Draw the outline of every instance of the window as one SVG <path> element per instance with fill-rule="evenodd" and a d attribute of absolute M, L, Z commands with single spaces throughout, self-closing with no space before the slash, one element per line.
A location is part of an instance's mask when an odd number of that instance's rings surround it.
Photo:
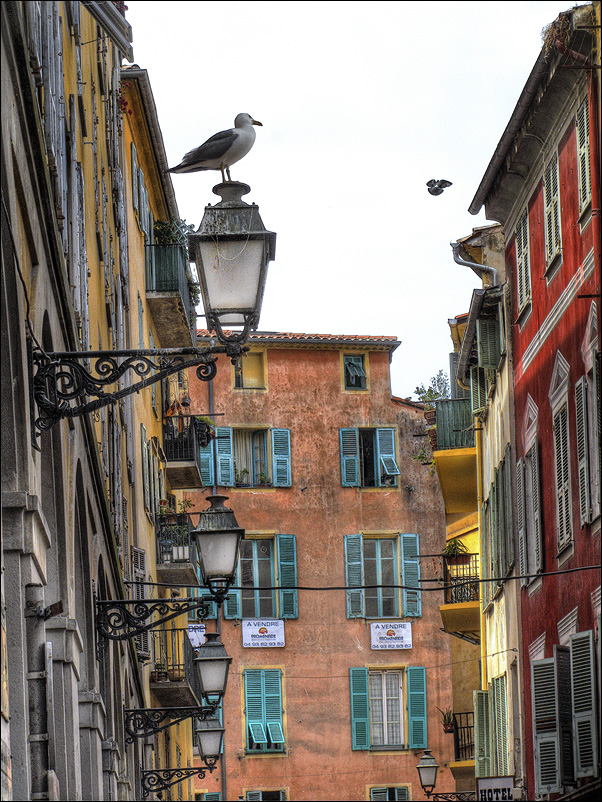
<path fill-rule="evenodd" d="M 514 563 L 514 551 L 512 517 L 511 482 L 510 467 L 510 444 L 506 448 L 504 458 L 495 470 L 486 505 L 486 513 L 483 517 L 485 528 L 483 540 L 483 565 L 485 578 L 500 578 L 498 585 L 502 584 L 501 578 L 505 577 Z M 486 603 L 491 597 L 495 589 L 492 583 L 486 582 L 483 589 L 484 597 Z"/>
<path fill-rule="evenodd" d="M 367 386 L 367 379 L 365 361 L 366 358 L 362 355 L 343 355 L 344 384 L 345 390 L 366 390 Z"/>
<path fill-rule="evenodd" d="M 272 790 L 270 791 L 247 791 L 245 797 L 248 802 L 278 802 L 281 800 L 286 800 L 286 794 L 284 790 Z"/>
<path fill-rule="evenodd" d="M 422 667 L 408 667 L 403 669 L 383 671 L 364 668 L 350 668 L 350 689 L 352 744 L 352 750 L 387 749 L 408 749 L 427 748 L 427 736 L 426 669 Z"/>
<path fill-rule="evenodd" d="M 588 99 L 586 96 L 577 111 L 576 122 L 577 156 L 578 164 L 579 190 L 579 208 L 582 214 L 591 202 L 591 173 L 590 150 L 590 132 L 589 109 Z"/>
<path fill-rule="evenodd" d="M 201 450 L 201 472 L 203 483 L 207 486 L 214 484 L 214 454 L 217 450 L 217 484 L 226 487 L 236 487 L 270 485 L 277 487 L 290 487 L 292 482 L 290 429 L 242 429 L 227 427 L 219 427 L 216 432 L 216 438 Z"/>
<path fill-rule="evenodd" d="M 561 215 L 559 186 L 558 163 L 557 153 L 555 154 L 546 167 L 543 179 L 544 211 L 544 230 L 546 265 L 547 270 L 561 253 Z"/>
<path fill-rule="evenodd" d="M 244 674 L 246 740 L 248 753 L 284 752 L 285 742 L 283 730 L 282 689 L 282 678 L 280 669 L 246 669 Z"/>
<path fill-rule="evenodd" d="M 402 534 L 394 537 L 372 538 L 359 534 L 344 536 L 347 594 L 347 618 L 393 618 L 401 616 L 421 616 L 420 568 L 419 561 L 419 536 L 415 534 Z M 403 585 L 404 589 L 380 587 L 363 587 L 370 585 Z"/>
<path fill-rule="evenodd" d="M 549 398 L 552 414 L 552 419 L 556 496 L 557 542 L 557 546 L 559 553 L 572 543 L 573 537 L 569 435 L 569 421 L 568 400 L 570 367 L 559 350 L 556 355 L 549 392 Z"/>
<path fill-rule="evenodd" d="M 394 786 L 392 787 L 374 787 L 370 788 L 370 800 L 381 802 L 408 802 L 410 799 L 408 786 Z"/>
<path fill-rule="evenodd" d="M 396 486 L 396 477 L 400 472 L 395 459 L 395 428 L 345 428 L 340 430 L 340 452 L 342 485 L 346 487 L 373 487 Z"/>
<path fill-rule="evenodd" d="M 236 583 L 237 588 L 230 591 L 225 604 L 225 617 L 231 619 L 254 618 L 276 618 L 285 619 L 298 617 L 297 569 L 296 564 L 296 539 L 294 535 L 286 534 L 279 534 L 272 538 L 248 538 L 241 541 Z M 271 590 L 276 586 L 278 590 Z"/>
<path fill-rule="evenodd" d="M 265 379 L 264 352 L 250 352 L 237 360 L 234 366 L 234 387 L 237 389 L 265 389 L 266 384 Z"/>
<path fill-rule="evenodd" d="M 534 579 L 534 574 L 540 573 L 543 569 L 543 548 L 540 497 L 539 445 L 536 437 L 526 454 L 524 459 L 520 459 L 517 464 L 517 518 L 519 549 L 519 568 L 522 579 L 520 583 L 524 586 Z"/>
<path fill-rule="evenodd" d="M 474 718 L 475 774 L 478 777 L 503 776 L 508 774 L 508 766 L 507 687 L 507 679 L 505 674 L 493 679 L 488 685 L 487 690 L 473 692 L 475 717 Z"/>
<path fill-rule="evenodd" d="M 600 516 L 601 502 L 600 473 L 601 434 L 600 419 L 600 377 L 599 364 L 596 358 L 598 343 L 597 305 L 592 301 L 581 348 L 584 364 L 584 375 L 575 385 L 576 430 L 578 463 L 578 476 L 580 507 L 580 522 L 582 527 L 594 521 Z"/>
<path fill-rule="evenodd" d="M 195 793 L 194 800 L 195 798 L 195 802 L 219 802 L 221 799 L 221 792 L 208 792 L 206 793 Z"/>
<path fill-rule="evenodd" d="M 528 209 L 525 209 L 517 224 L 515 234 L 515 241 L 517 272 L 517 304 L 519 315 L 531 301 L 530 249 Z"/>

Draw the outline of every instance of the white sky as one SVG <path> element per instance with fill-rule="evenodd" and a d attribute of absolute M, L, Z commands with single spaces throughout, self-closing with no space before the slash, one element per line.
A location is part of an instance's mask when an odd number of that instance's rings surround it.
<path fill-rule="evenodd" d="M 473 217 L 467 210 L 540 51 L 542 28 L 571 6 L 570 2 L 273 2 L 157 2 L 126 0 L 136 63 L 148 70 L 170 167 L 216 132 L 233 126 L 235 114 L 245 111 L 263 123 L 251 152 L 231 169 L 232 178 L 252 186 L 245 200 L 258 204 L 265 227 L 277 233 L 276 260 L 270 264 L 259 330 L 267 331 L 342 334 L 393 335 L 402 341 L 394 355 L 391 370 L 393 394 L 408 398 L 442 368 L 447 372 L 451 342 L 447 320 L 466 311 L 478 279 L 471 270 L 454 264 L 449 242 L 471 233 L 473 227 L 488 224 L 483 212 Z M 219 202 L 211 188 L 222 180 L 219 172 L 210 171 L 172 177 L 181 217 L 198 228 L 206 204 Z M 436 198 L 427 193 L 426 182 L 431 178 L 452 180 L 453 185 Z"/>

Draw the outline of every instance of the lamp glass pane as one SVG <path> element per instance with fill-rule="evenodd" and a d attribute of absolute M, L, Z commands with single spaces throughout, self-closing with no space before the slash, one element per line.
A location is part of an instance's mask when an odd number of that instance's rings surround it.
<path fill-rule="evenodd" d="M 224 694 L 226 681 L 229 665 L 229 661 L 225 659 L 217 659 L 215 660 L 203 660 L 199 661 L 199 668 L 202 692 L 206 695 Z"/>
<path fill-rule="evenodd" d="M 264 240 L 246 240 L 242 237 L 241 240 L 204 241 L 200 243 L 200 249 L 207 296 L 204 300 L 206 307 L 206 311 L 213 310 L 244 309 L 252 312 L 256 307 L 259 289 L 259 285 L 264 259 Z M 222 323 L 235 323 L 243 318 L 239 315 L 221 317 Z"/>
<path fill-rule="evenodd" d="M 199 554 L 202 572 L 204 579 L 230 578 L 234 575 L 238 553 L 239 532 L 220 532 L 211 533 L 203 532 L 197 534 L 197 546 Z"/>
<path fill-rule="evenodd" d="M 199 743 L 199 749 L 202 756 L 216 756 L 220 754 L 222 735 L 223 737 L 223 729 L 211 730 L 201 729 L 197 729 L 197 736 Z"/>

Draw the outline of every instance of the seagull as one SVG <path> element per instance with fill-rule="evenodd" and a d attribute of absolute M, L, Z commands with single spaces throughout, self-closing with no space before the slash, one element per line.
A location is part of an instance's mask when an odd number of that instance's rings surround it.
<path fill-rule="evenodd" d="M 236 116 L 233 128 L 216 133 L 203 144 L 187 153 L 183 158 L 180 164 L 168 170 L 168 172 L 179 174 L 208 170 L 221 170 L 223 182 L 231 181 L 229 167 L 244 157 L 250 150 L 254 143 L 256 134 L 253 126 L 262 126 L 262 123 L 255 120 L 247 113 L 241 113 Z"/>
<path fill-rule="evenodd" d="M 428 192 L 432 195 L 436 196 L 442 194 L 444 189 L 452 185 L 452 182 L 445 180 L 438 180 L 432 179 L 427 182 Z"/>

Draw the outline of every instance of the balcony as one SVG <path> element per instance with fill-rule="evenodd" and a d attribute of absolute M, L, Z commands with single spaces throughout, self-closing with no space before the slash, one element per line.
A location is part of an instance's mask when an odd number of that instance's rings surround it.
<path fill-rule="evenodd" d="M 436 401 L 436 450 L 441 450 L 471 448 L 475 447 L 473 424 L 470 399 L 449 399 Z"/>
<path fill-rule="evenodd" d="M 172 489 L 183 489 L 200 488 L 204 486 L 201 476 L 200 450 L 202 437 L 205 433 L 203 426 L 194 416 L 180 416 L 163 417 L 163 448 L 166 458 L 166 473 Z"/>
<path fill-rule="evenodd" d="M 167 513 L 157 515 L 155 526 L 157 557 L 157 574 L 158 582 L 182 586 L 192 586 L 198 584 L 197 572 L 195 567 L 197 560 L 194 540 L 191 536 L 192 526 L 189 516 L 185 513 Z"/>
<path fill-rule="evenodd" d="M 182 245 L 146 245 L 146 298 L 162 348 L 173 348 L 195 345 L 196 313 L 191 300 L 190 285 L 186 268 L 187 262 L 186 248 Z"/>
<path fill-rule="evenodd" d="M 201 695 L 198 675 L 194 662 L 195 652 L 188 636 L 187 629 L 178 628 L 150 631 L 151 643 L 151 662 L 150 689 L 158 701 L 159 705 L 164 707 L 195 706 L 201 704 Z"/>
<path fill-rule="evenodd" d="M 469 784 L 474 782 L 475 763 L 474 760 L 474 713 L 472 711 L 463 713 L 454 713 L 454 761 L 450 762 L 449 766 L 456 781 L 469 783 L 468 788 L 474 787 Z"/>
<path fill-rule="evenodd" d="M 457 556 L 443 556 L 444 581 L 445 587 L 444 603 L 440 608 L 445 632 L 467 635 L 476 641 L 480 641 L 479 566 L 479 554 L 462 554 Z"/>

